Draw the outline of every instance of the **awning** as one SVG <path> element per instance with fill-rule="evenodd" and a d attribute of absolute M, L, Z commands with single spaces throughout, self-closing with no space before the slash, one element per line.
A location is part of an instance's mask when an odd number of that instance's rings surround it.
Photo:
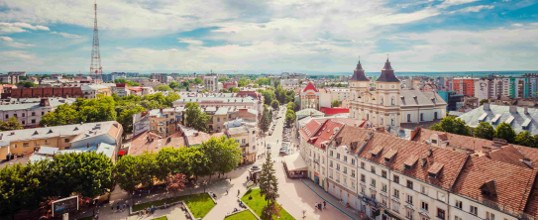
<path fill-rule="evenodd" d="M 305 171 L 307 170 L 307 166 L 306 164 L 298 152 L 294 153 L 294 154 L 283 157 L 282 161 L 283 160 L 286 166 L 288 171 Z"/>

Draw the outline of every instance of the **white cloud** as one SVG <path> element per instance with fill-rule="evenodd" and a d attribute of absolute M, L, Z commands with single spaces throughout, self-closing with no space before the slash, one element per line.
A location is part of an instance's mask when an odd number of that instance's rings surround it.
<path fill-rule="evenodd" d="M 16 33 L 25 32 L 29 30 L 48 31 L 49 31 L 49 28 L 45 26 L 39 25 L 34 25 L 26 23 L 20 22 L 11 23 L 5 22 L 0 22 L 0 33 Z"/>
<path fill-rule="evenodd" d="M 10 47 L 19 48 L 31 47 L 35 45 L 20 42 L 16 42 L 13 38 L 5 36 L 0 36 L 0 41 L 1 41 L 6 45 Z"/>
<path fill-rule="evenodd" d="M 83 37 L 81 36 L 76 34 L 72 34 L 63 32 L 52 31 L 51 33 L 54 34 L 61 36 L 65 38 L 74 39 L 80 39 Z"/>
<path fill-rule="evenodd" d="M 452 12 L 457 13 L 473 13 L 478 12 L 485 9 L 492 9 L 495 7 L 492 5 L 479 5 L 475 6 L 472 6 L 464 8 L 463 8 Z"/>
<path fill-rule="evenodd" d="M 201 46 L 205 43 L 203 41 L 190 38 L 180 38 L 179 37 L 178 42 L 187 44 L 191 46 Z"/>

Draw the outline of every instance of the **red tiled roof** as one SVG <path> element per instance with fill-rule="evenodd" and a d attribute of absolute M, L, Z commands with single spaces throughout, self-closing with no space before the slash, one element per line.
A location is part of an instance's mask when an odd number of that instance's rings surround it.
<path fill-rule="evenodd" d="M 505 210 L 507 209 L 514 212 L 523 212 L 528 202 L 533 203 L 532 201 L 528 201 L 533 184 L 536 178 L 536 170 L 530 169 L 526 169 L 505 162 L 492 160 L 486 157 L 479 157 L 473 156 L 467 163 L 460 176 L 454 188 L 454 192 L 474 199 L 483 202 L 492 202 L 496 203 Z M 488 196 L 483 194 L 481 188 L 485 183 L 495 181 L 494 192 L 497 196 Z"/>
<path fill-rule="evenodd" d="M 316 92 L 320 92 L 319 91 L 314 85 L 312 82 L 309 82 L 305 88 L 304 87 L 303 92 L 305 92 L 309 90 L 312 90 Z"/>
<path fill-rule="evenodd" d="M 345 113 L 349 113 L 349 109 L 347 108 L 333 108 L 321 107 L 320 110 L 322 112 L 326 114 L 324 115 L 332 115 Z"/>
<path fill-rule="evenodd" d="M 309 140 L 315 133 L 318 129 L 324 122 L 325 121 L 319 120 L 311 120 L 302 128 L 301 128 L 300 132 L 299 132 L 302 138 L 306 140 Z"/>

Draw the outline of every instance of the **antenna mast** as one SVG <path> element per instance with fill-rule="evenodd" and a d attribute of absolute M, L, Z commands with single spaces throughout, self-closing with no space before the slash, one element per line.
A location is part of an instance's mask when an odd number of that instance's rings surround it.
<path fill-rule="evenodd" d="M 102 80 L 102 70 L 100 54 L 99 47 L 98 28 L 97 23 L 97 7 L 96 0 L 94 2 L 94 19 L 93 40 L 93 44 L 92 48 L 91 57 L 90 74 L 95 82 L 101 82 Z"/>

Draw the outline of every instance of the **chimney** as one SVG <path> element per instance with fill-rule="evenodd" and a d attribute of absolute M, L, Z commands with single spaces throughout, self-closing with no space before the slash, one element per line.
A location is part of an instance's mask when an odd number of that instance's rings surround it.
<path fill-rule="evenodd" d="M 483 105 L 483 109 L 486 111 L 490 111 L 490 104 L 488 103 L 484 103 Z"/>
<path fill-rule="evenodd" d="M 509 107 L 509 112 L 515 114 L 517 113 L 517 106 L 512 105 L 510 106 Z"/>
<path fill-rule="evenodd" d="M 50 104 L 48 98 L 41 98 L 40 102 L 40 106 L 50 106 Z"/>

